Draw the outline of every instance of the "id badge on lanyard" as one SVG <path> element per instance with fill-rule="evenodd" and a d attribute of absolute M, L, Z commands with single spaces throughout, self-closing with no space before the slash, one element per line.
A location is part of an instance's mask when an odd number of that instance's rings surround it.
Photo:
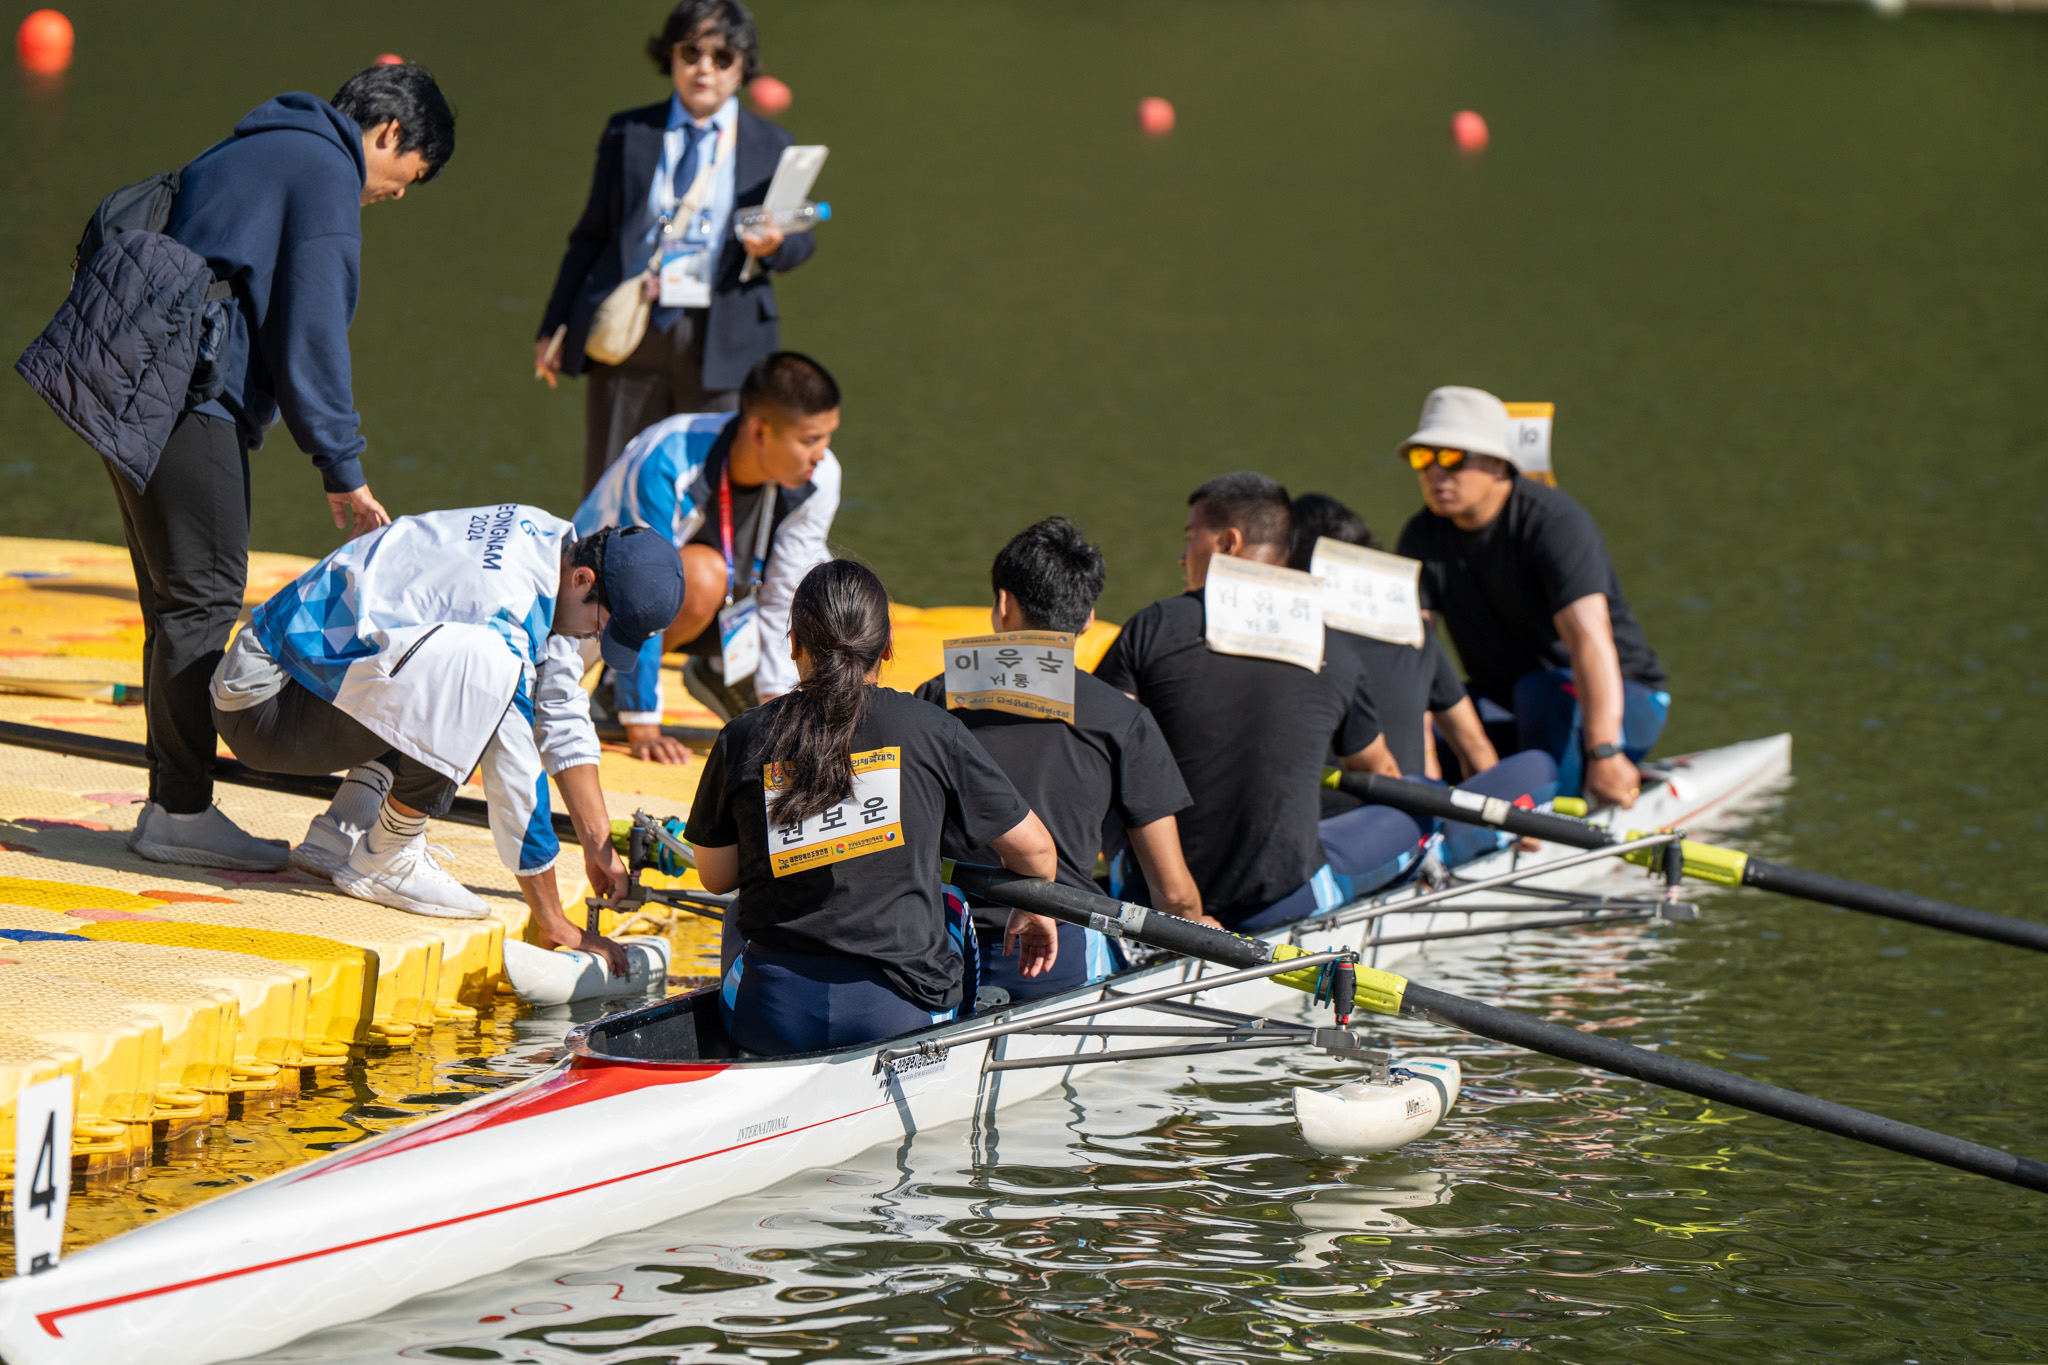
<path fill-rule="evenodd" d="M 752 588 L 744 598 L 734 599 L 737 580 L 729 464 L 720 471 L 719 499 L 721 546 L 728 569 L 728 591 L 725 605 L 718 613 L 723 678 L 729 686 L 752 676 L 758 668 L 761 647 L 755 594 Z M 764 562 L 773 515 L 773 490 L 764 486 L 755 516 L 759 530 L 749 579 L 759 572 Z"/>
<path fill-rule="evenodd" d="M 663 225 L 660 239 L 659 304 L 663 307 L 707 308 L 712 300 L 709 272 L 711 251 L 701 232 L 679 230 L 676 222 L 672 221 Z M 700 227 L 696 220 L 710 218 L 707 209 L 692 216 L 691 230 Z"/>

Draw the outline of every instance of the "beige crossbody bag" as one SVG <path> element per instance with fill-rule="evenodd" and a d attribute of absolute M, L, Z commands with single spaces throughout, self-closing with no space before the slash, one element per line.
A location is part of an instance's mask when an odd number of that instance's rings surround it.
<path fill-rule="evenodd" d="M 631 356 L 644 339 L 653 305 L 645 287 L 660 269 L 659 232 L 656 249 L 643 270 L 623 281 L 608 294 L 594 314 L 584 348 L 586 357 L 599 363 L 617 366 Z M 689 221 L 712 191 L 713 177 L 736 141 L 736 121 L 720 133 L 716 155 L 704 162 L 688 190 L 662 224 Z"/>

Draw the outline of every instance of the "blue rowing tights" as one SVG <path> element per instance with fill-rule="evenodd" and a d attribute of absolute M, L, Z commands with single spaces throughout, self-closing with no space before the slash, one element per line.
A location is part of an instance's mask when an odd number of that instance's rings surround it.
<path fill-rule="evenodd" d="M 950 1021 L 964 1012 L 958 1007 L 934 1012 L 904 997 L 889 981 L 879 963 L 844 955 L 776 952 L 748 944 L 725 975 L 722 991 L 723 1017 L 729 1037 L 746 1052 L 764 1056 L 785 1056 L 860 1046 Z M 964 965 L 963 996 L 969 1014 L 980 977 L 980 957 L 971 919 L 959 894 L 949 886 L 945 890 L 948 934 Z"/>

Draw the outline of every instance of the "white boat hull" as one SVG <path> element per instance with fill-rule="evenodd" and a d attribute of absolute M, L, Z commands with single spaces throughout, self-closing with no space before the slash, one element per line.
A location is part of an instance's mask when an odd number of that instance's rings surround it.
<path fill-rule="evenodd" d="M 1013 1034 L 877 1073 L 874 1051 L 762 1062 L 665 1064 L 576 1059 L 526 1083 L 242 1189 L 76 1254 L 48 1273 L 0 1283 L 0 1356 L 11 1365 L 78 1365 L 140 1359 L 155 1365 L 203 1365 L 270 1349 L 319 1328 L 370 1316 L 422 1294 L 688 1213 L 921 1130 L 971 1119 L 1046 1093 L 1067 1077 L 1068 1067 L 985 1072 L 984 1061 L 1100 1050 L 1103 1040 Z M 1787 735 L 1696 756 L 1679 786 L 1648 793 L 1627 827 L 1694 822 L 1783 776 L 1790 766 Z M 1301 996 L 1262 980 L 1204 993 L 1202 1003 L 1256 1014 L 1299 1003 Z M 1381 917 L 1375 932 L 1385 937 L 1466 923 L 1468 912 L 1436 907 Z M 1179 962 L 1119 979 L 1119 989 L 1199 975 L 1202 964 Z M 1359 942 L 1356 926 L 1336 932 L 1311 928 L 1293 937 L 1312 951 Z M 1086 997 L 1080 992 L 1012 1010 L 1018 1020 Z M 1176 1017 L 1134 1009 L 1117 1015 L 1118 1022 L 1168 1024 Z M 1562 856 L 1562 851 L 1491 859 L 1503 871 L 1511 860 Z M 1411 949 L 1376 951 L 1383 968 Z M 1558 874 L 1583 884 L 1588 868 Z"/>

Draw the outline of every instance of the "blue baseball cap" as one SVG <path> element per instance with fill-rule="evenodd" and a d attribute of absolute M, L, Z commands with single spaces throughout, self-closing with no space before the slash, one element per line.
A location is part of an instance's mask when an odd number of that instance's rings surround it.
<path fill-rule="evenodd" d="M 675 548 L 659 533 L 643 527 L 623 527 L 607 537 L 602 547 L 599 574 L 602 596 L 610 611 L 610 620 L 600 640 L 603 661 L 616 670 L 625 671 L 636 665 L 642 647 L 670 625 L 683 604 L 684 588 L 679 556 Z"/>

